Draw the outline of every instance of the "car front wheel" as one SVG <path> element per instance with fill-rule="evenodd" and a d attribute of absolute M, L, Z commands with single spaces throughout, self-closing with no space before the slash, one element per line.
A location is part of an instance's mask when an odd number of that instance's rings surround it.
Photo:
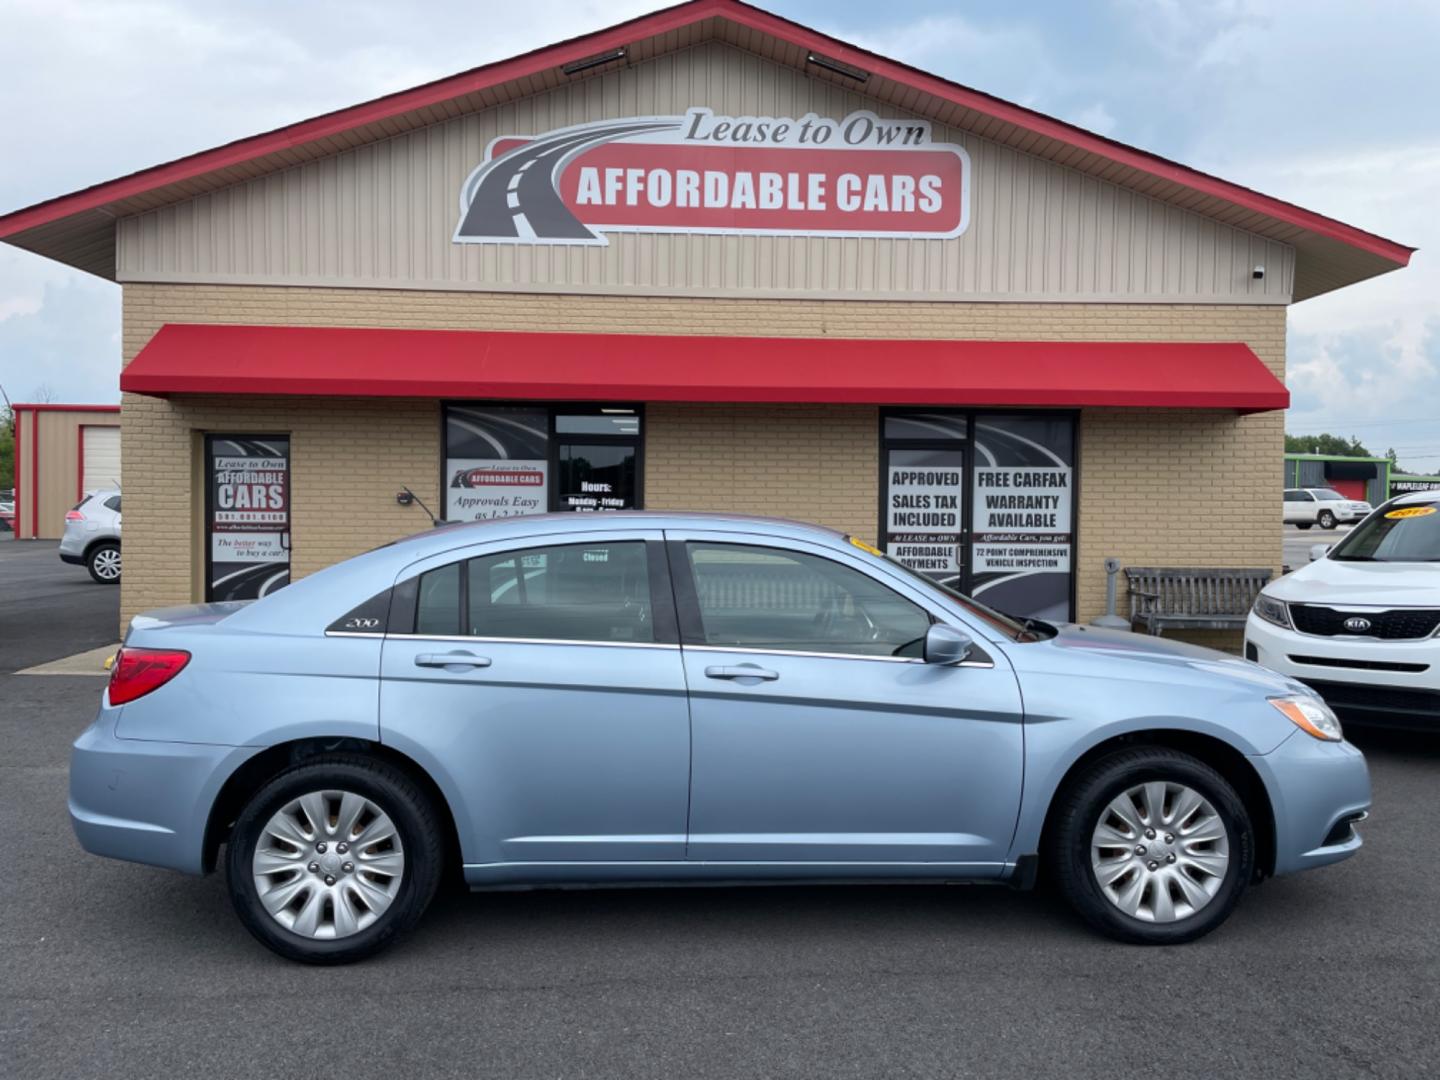
<path fill-rule="evenodd" d="M 1120 751 L 1097 762 L 1061 793 L 1050 860 L 1063 895 L 1082 918 L 1099 931 L 1116 939 L 1137 944 L 1176 944 L 1199 938 L 1221 924 L 1234 908 L 1254 872 L 1254 833 L 1246 808 L 1232 785 L 1213 769 L 1191 755 L 1156 747 Z"/>
<path fill-rule="evenodd" d="M 324 755 L 280 774 L 253 796 L 236 821 L 227 850 L 227 876 L 232 902 L 244 926 L 267 947 L 290 959 L 317 964 L 348 963 L 376 953 L 417 922 L 434 895 L 441 873 L 442 843 L 434 806 L 406 775 L 387 764 L 358 755 Z"/>
<path fill-rule="evenodd" d="M 1337 520 L 1333 512 L 1326 510 L 1319 513 L 1317 520 L 1319 525 L 1323 528 L 1328 530 L 1336 528 Z"/>
<path fill-rule="evenodd" d="M 102 543 L 92 548 L 86 557 L 86 566 L 93 580 L 102 584 L 117 584 L 121 577 L 121 551 L 118 544 L 110 543 Z"/>

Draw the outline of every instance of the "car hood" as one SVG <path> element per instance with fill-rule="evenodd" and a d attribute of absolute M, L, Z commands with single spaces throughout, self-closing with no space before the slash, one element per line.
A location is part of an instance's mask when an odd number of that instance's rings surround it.
<path fill-rule="evenodd" d="M 1440 564 L 1367 562 L 1349 562 L 1326 558 L 1310 564 L 1272 583 L 1264 590 L 1266 594 L 1287 602 L 1395 607 L 1440 607 Z"/>
<path fill-rule="evenodd" d="M 1008 651 L 1018 670 L 1073 669 L 1076 673 L 1097 674 L 1097 668 L 1108 667 L 1108 677 L 1182 685 L 1225 685 L 1233 689 L 1247 689 L 1261 695 L 1312 694 L 1304 684 L 1239 657 L 1216 650 L 1176 640 L 1076 624 L 1057 624 L 1058 634 L 1032 653 L 1028 644 Z"/>

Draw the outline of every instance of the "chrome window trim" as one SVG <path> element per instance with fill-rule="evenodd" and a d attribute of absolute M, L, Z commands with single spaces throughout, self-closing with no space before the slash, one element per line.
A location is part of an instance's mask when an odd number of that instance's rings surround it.
<path fill-rule="evenodd" d="M 413 633 L 388 633 L 383 636 L 389 639 L 467 643 L 546 645 L 572 646 L 577 645 L 617 648 L 662 649 L 680 649 L 678 643 L 656 642 L 624 642 L 583 639 L 561 639 L 423 634 Z"/>
<path fill-rule="evenodd" d="M 782 656 L 912 664 L 925 664 L 924 659 L 919 657 L 903 657 L 777 649 L 770 649 L 740 646 L 731 647 L 712 645 L 682 645 L 684 651 L 735 653 L 751 655 Z M 978 668 L 995 668 L 992 661 L 967 661 L 946 666 Z"/>

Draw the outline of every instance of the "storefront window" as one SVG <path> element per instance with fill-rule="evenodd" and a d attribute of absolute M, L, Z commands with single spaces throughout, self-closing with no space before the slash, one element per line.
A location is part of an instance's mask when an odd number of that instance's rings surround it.
<path fill-rule="evenodd" d="M 259 598 L 289 583 L 290 549 L 290 469 L 288 436 L 253 435 L 211 435 L 205 439 L 206 479 L 206 559 L 205 600 L 242 600 Z"/>
<path fill-rule="evenodd" d="M 637 508 L 640 504 L 640 447 L 642 416 L 637 406 L 512 406 L 456 403 L 445 407 L 446 458 L 444 464 L 447 521 L 485 520 L 557 510 L 590 511 Z"/>
<path fill-rule="evenodd" d="M 909 567 L 1012 615 L 1065 621 L 1072 617 L 1073 499 L 1075 420 L 1071 413 L 983 413 L 908 411 L 887 414 L 882 421 L 882 498 L 881 539 L 886 552 Z"/>

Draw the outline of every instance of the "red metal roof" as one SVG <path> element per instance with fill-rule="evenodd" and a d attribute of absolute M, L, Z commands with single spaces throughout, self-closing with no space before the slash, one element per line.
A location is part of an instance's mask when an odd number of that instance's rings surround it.
<path fill-rule="evenodd" d="M 1245 344 L 1236 343 L 1119 343 L 733 337 L 166 324 L 121 374 L 121 390 L 149 395 L 222 394 L 488 398 L 495 399 L 1081 407 L 1228 408 L 1246 413 L 1286 408 L 1289 392 Z"/>
<path fill-rule="evenodd" d="M 0 216 L 0 239 L 113 279 L 115 219 L 365 142 L 432 120 L 437 109 L 447 115 L 476 108 L 476 101 L 514 88 L 548 84 L 564 64 L 616 49 L 666 51 L 684 36 L 716 36 L 753 50 L 761 39 L 782 44 L 783 61 L 805 66 L 805 57 L 813 51 L 869 72 L 865 93 L 887 87 L 886 102 L 922 116 L 940 109 L 956 115 L 945 121 L 1033 153 L 1296 247 L 1298 255 L 1294 299 L 1303 299 L 1406 265 L 1416 249 L 877 55 L 736 0 L 693 0 L 613 27 L 160 165 Z M 598 66 L 580 79 L 613 69 L 614 63 Z M 810 70 L 816 78 L 831 78 L 821 70 Z"/>

